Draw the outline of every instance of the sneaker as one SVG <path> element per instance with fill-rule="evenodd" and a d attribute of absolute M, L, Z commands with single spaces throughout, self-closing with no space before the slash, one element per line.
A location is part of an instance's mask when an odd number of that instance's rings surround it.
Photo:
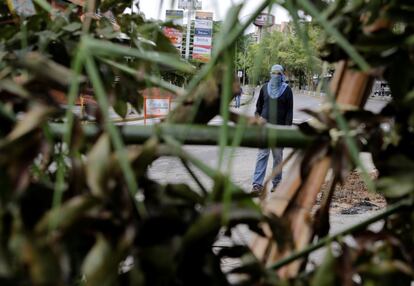
<path fill-rule="evenodd" d="M 262 198 L 264 194 L 264 190 L 263 186 L 259 185 L 253 185 L 252 192 L 251 190 L 252 197 L 257 197 Z"/>

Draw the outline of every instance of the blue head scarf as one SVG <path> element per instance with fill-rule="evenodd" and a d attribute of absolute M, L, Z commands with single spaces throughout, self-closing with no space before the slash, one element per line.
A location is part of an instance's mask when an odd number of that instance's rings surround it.
<path fill-rule="evenodd" d="M 285 82 L 285 77 L 283 73 L 283 67 L 280 65 L 273 65 L 271 69 L 271 78 L 267 85 L 267 90 L 269 95 L 272 99 L 279 98 L 283 93 L 288 85 Z M 275 74 L 278 73 L 280 74 Z"/>

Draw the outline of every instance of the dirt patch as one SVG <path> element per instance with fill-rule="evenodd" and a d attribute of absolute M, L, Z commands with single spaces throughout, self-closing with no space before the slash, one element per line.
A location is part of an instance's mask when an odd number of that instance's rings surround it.
<path fill-rule="evenodd" d="M 386 207 L 386 202 L 383 196 L 377 193 L 370 192 L 367 187 L 358 171 L 353 171 L 347 177 L 343 185 L 336 187 L 331 205 L 331 213 L 350 214 L 357 214 L 380 209 Z M 370 172 L 370 176 L 374 181 L 378 176 L 378 171 Z M 327 190 L 330 185 L 329 181 L 322 186 L 323 191 Z"/>

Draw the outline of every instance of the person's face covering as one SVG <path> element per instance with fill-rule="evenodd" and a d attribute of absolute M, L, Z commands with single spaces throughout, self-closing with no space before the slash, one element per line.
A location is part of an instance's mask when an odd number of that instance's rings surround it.
<path fill-rule="evenodd" d="M 278 71 L 274 71 L 272 72 L 271 73 L 271 81 L 277 85 L 278 86 L 280 86 L 282 83 L 282 73 Z"/>

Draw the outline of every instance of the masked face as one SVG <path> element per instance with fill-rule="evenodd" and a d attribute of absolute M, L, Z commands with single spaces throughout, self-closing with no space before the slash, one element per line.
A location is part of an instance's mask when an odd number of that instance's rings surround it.
<path fill-rule="evenodd" d="M 283 76 L 279 73 L 280 74 L 271 74 L 271 79 L 278 81 L 281 81 L 282 77 Z"/>
<path fill-rule="evenodd" d="M 271 73 L 271 83 L 276 84 L 278 87 L 282 82 L 282 74 L 280 73 Z"/>

